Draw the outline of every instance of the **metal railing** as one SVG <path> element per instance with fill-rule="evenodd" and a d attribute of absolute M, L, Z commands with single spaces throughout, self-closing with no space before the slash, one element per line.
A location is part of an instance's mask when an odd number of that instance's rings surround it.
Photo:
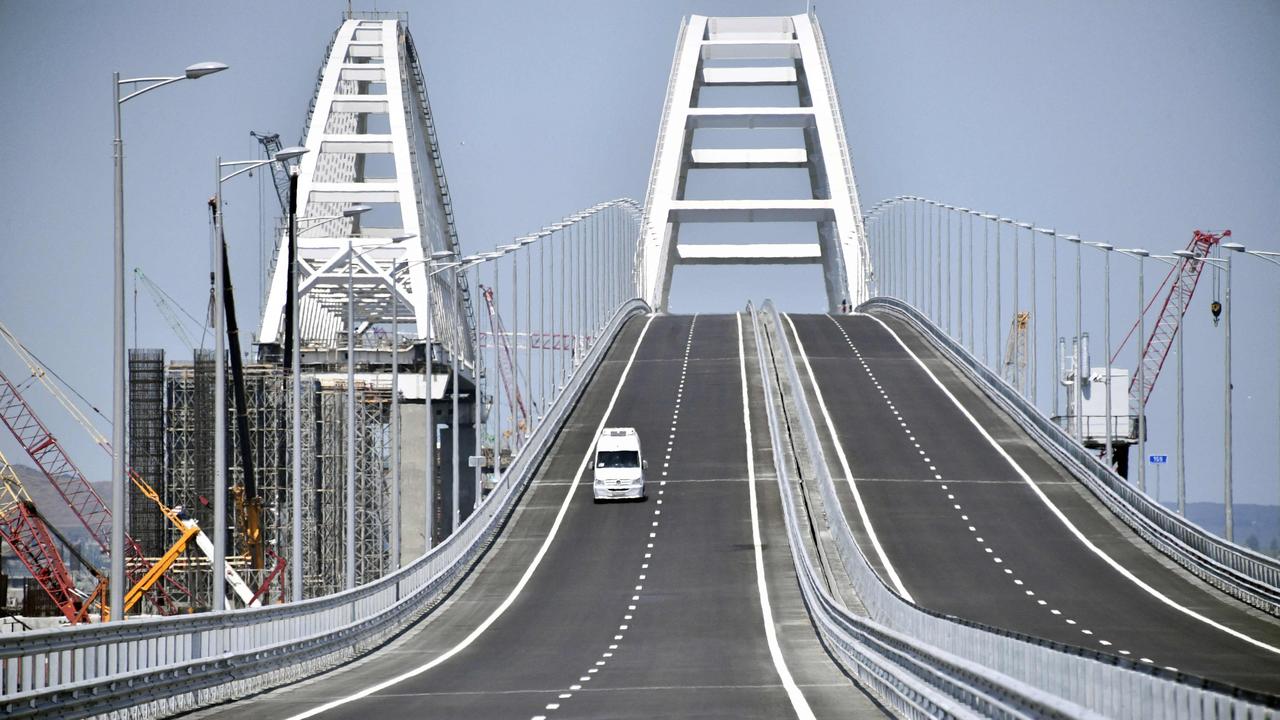
<path fill-rule="evenodd" d="M 129 708 L 130 717 L 155 717 L 228 700 L 307 677 L 370 651 L 431 610 L 460 582 L 498 535 L 617 333 L 629 318 L 650 310 L 643 301 L 634 298 L 618 305 L 522 450 L 473 514 L 443 542 L 400 571 L 350 591 L 294 603 L 218 613 L 69 627 L 0 636 L 0 715 L 7 717 L 85 716 Z"/>
<path fill-rule="evenodd" d="M 1280 561 L 1226 541 L 1208 532 L 1156 502 L 1120 477 L 1091 451 L 1078 443 L 1062 428 L 964 348 L 960 343 L 938 328 L 911 305 L 893 298 L 875 298 L 862 306 L 862 310 L 880 309 L 892 312 L 906 320 L 937 348 L 1025 431 L 1081 482 L 1112 512 L 1149 543 L 1192 573 L 1244 602 L 1274 615 L 1280 615 Z"/>
<path fill-rule="evenodd" d="M 1277 718 L 1277 710 L 1265 706 L 1272 698 L 1160 668 L 944 616 L 915 605 L 893 592 L 874 571 L 854 538 L 834 486 L 782 321 L 772 304 L 767 302 L 762 312 L 790 387 L 833 539 L 856 592 L 869 613 L 870 620 L 838 612 L 839 606 L 809 602 L 816 626 L 843 624 L 889 634 L 900 643 L 899 651 L 917 659 L 917 671 L 951 693 L 957 703 L 964 702 L 984 715 L 1087 716 L 1094 714 L 1115 718 L 1177 717 L 1192 720 L 1203 718 Z M 959 685 L 969 685 L 971 695 L 957 694 Z M 971 703 L 991 703 L 984 710 Z"/>
<path fill-rule="evenodd" d="M 988 668 L 927 646 L 901 633 L 853 613 L 823 587 L 823 572 L 806 551 L 804 521 L 795 496 L 804 477 L 793 478 L 787 447 L 795 429 L 786 415 L 782 372 L 778 368 L 779 325 L 775 323 L 772 331 L 764 328 L 754 307 L 748 304 L 769 429 L 775 471 L 792 558 L 800 588 L 814 626 L 839 663 L 865 687 L 869 687 L 902 717 L 916 718 L 965 716 L 979 714 L 988 717 L 1029 717 L 1039 715 L 1080 715 L 1080 709 L 1052 698 L 1038 698 L 1036 690 L 1008 678 L 993 678 Z M 794 383 L 795 373 L 787 371 L 792 398 L 803 392 Z M 802 423 L 805 410 L 799 412 Z"/>

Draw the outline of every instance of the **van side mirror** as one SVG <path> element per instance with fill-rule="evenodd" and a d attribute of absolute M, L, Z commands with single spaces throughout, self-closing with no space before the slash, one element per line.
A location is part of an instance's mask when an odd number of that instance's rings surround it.
<path fill-rule="evenodd" d="M 588 463 L 588 469 L 592 469 L 592 471 L 595 467 L 595 461 L 593 460 L 589 460 Z"/>
<path fill-rule="evenodd" d="M 642 460 L 642 466 L 643 470 L 648 468 L 648 464 L 647 459 L 646 460 Z"/>

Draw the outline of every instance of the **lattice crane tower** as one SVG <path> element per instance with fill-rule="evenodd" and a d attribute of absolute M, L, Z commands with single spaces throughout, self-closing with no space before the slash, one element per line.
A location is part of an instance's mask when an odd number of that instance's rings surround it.
<path fill-rule="evenodd" d="M 870 269 L 860 206 L 838 100 L 820 27 L 814 14 L 777 17 L 690 17 L 682 28 L 673 63 L 647 197 L 640 288 L 653 308 L 666 310 L 675 265 L 821 264 L 830 311 L 837 311 L 844 301 L 855 305 L 867 298 Z M 804 199 L 686 200 L 685 189 L 690 169 L 738 169 L 807 168 L 813 197 Z M 817 243 L 681 244 L 677 240 L 683 223 L 735 223 L 739 222 L 813 222 L 816 226 Z M 797 89 L 798 105 L 781 107 L 700 107 L 699 93 L 708 86 L 789 86 Z M 699 131 L 725 128 L 745 130 L 788 128 L 802 131 L 802 147 L 771 147 L 757 142 L 738 149 L 707 147 L 698 141 Z"/>
<path fill-rule="evenodd" d="M 345 347 L 349 272 L 354 295 L 355 325 L 363 349 L 382 344 L 365 339 L 370 328 L 388 326 L 395 307 L 402 332 L 412 332 L 415 344 L 426 344 L 429 334 L 446 353 L 458 352 L 463 365 L 471 367 L 473 314 L 464 279 L 446 271 L 431 277 L 430 258 L 459 250 L 448 191 L 423 76 L 412 38 L 403 18 L 386 19 L 385 14 L 372 19 L 353 17 L 344 21 L 332 39 L 308 117 L 304 145 L 309 149 L 298 168 L 298 235 L 300 348 L 306 353 Z M 281 241 L 260 329 L 260 345 L 283 347 L 288 286 L 287 241 Z M 354 204 L 373 208 L 362 215 L 314 224 L 306 219 L 340 215 Z"/>

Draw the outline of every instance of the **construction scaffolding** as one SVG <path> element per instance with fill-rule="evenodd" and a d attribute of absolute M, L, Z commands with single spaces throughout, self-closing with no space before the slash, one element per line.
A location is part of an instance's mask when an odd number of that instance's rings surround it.
<path fill-rule="evenodd" d="M 164 394 L 164 351 L 157 349 L 130 349 L 128 359 L 129 376 L 128 417 L 128 462 L 130 467 L 149 483 L 161 483 L 164 476 L 165 441 Z M 170 525 L 153 503 L 131 484 L 128 499 L 129 532 L 148 557 L 157 557 L 167 550 L 165 529 Z"/>
<path fill-rule="evenodd" d="M 326 373 L 302 376 L 302 440 L 303 596 L 314 597 L 342 590 L 345 586 L 347 392 L 345 377 Z M 197 351 L 192 364 L 170 364 L 165 382 L 167 469 L 161 493 L 167 505 L 181 505 L 212 534 L 214 358 L 207 351 Z M 292 544 L 291 419 L 292 395 L 288 376 L 276 365 L 258 364 L 244 367 L 246 403 L 251 446 L 263 508 L 261 532 L 266 551 L 289 561 Z M 377 579 L 392 567 L 389 551 L 391 450 L 389 389 L 359 384 L 356 388 L 356 574 L 359 584 Z M 276 563 L 269 560 L 263 569 L 251 569 L 229 496 L 227 557 L 254 590 L 261 586 Z M 210 568 L 206 559 L 193 554 L 174 566 L 181 578 L 206 604 L 211 596 Z M 243 487 L 243 474 L 234 449 L 238 440 L 231 408 L 227 409 L 228 488 Z M 177 540 L 175 532 L 169 527 L 165 541 Z"/>

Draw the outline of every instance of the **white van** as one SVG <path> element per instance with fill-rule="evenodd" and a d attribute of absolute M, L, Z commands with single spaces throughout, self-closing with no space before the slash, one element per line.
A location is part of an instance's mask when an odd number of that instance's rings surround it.
<path fill-rule="evenodd" d="M 604 428 L 597 440 L 594 459 L 591 464 L 594 471 L 593 491 L 595 501 L 618 498 L 645 499 L 644 473 L 647 463 L 642 457 L 639 438 L 635 428 Z"/>

